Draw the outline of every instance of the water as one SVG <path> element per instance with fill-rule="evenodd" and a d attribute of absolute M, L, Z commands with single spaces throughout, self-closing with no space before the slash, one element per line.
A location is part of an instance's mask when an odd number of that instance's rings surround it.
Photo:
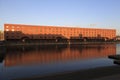
<path fill-rule="evenodd" d="M 82 70 L 91 69 L 99 67 L 110 66 L 115 66 L 115 65 L 111 59 L 108 59 L 108 55 L 111 55 L 120 54 L 120 44 L 103 44 L 97 45 L 93 44 L 95 45 L 58 45 L 34 46 L 24 46 L 6 47 L 1 47 L 0 54 L 0 80 L 11 80 L 15 79 L 39 76 L 43 76 L 52 74 L 59 73 L 75 71 Z"/>

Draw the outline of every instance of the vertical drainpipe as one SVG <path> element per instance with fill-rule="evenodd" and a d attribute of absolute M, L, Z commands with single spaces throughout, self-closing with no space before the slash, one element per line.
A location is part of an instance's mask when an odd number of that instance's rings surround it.
<path fill-rule="evenodd" d="M 70 42 L 70 38 L 68 38 L 68 42 L 69 46 L 71 43 Z"/>
<path fill-rule="evenodd" d="M 70 46 L 70 40 L 68 38 L 68 42 Z"/>

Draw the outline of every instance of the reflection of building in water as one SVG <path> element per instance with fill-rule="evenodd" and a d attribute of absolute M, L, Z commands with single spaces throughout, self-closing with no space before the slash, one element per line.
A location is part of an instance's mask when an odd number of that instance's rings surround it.
<path fill-rule="evenodd" d="M 24 50 L 26 51 L 20 51 L 22 52 L 13 51 L 12 49 L 13 54 L 9 51 L 6 56 L 4 62 L 5 60 L 4 65 L 7 66 L 23 65 L 25 65 L 38 63 L 43 64 L 50 63 L 59 62 L 57 61 L 61 62 L 70 60 L 74 60 L 81 59 L 79 60 L 85 59 L 98 58 L 107 57 L 107 56 L 112 54 L 116 54 L 116 45 L 112 44 L 108 45 L 99 45 L 87 46 L 89 45 L 85 46 L 81 46 L 83 47 L 79 46 L 67 47 L 67 46 L 63 48 L 62 47 L 60 51 L 59 48 L 60 48 L 59 46 L 53 47 L 51 49 L 39 47 L 35 48 L 32 50 L 31 50 L 32 48 L 30 50 L 30 51 L 25 49 Z"/>

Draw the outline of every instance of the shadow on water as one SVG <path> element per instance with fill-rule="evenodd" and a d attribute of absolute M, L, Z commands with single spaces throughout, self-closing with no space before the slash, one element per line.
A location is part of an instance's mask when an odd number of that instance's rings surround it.
<path fill-rule="evenodd" d="M 112 59 L 114 64 L 120 65 L 120 54 L 116 55 L 109 55 L 108 58 Z"/>
<path fill-rule="evenodd" d="M 108 66 L 106 67 L 101 67 L 92 69 L 77 71 L 71 72 L 67 72 L 65 73 L 52 75 L 44 76 L 35 76 L 24 78 L 18 78 L 12 80 L 115 80 L 113 79 L 118 80 L 119 80 L 120 77 L 118 77 L 120 73 L 120 67 L 118 66 Z"/>
<path fill-rule="evenodd" d="M 5 55 L 6 51 L 6 48 L 2 46 L 0 46 L 0 63 L 2 63 L 4 59 L 6 54 Z"/>
<path fill-rule="evenodd" d="M 0 54 L 0 63 L 2 63 L 5 57 L 5 54 Z"/>
<path fill-rule="evenodd" d="M 8 53 L 15 52 L 19 52 L 17 53 L 22 52 L 27 52 L 30 51 L 28 52 L 33 51 L 58 51 L 58 52 L 63 50 L 68 47 L 66 46 L 68 45 L 43 45 L 41 46 L 16 46 L 10 47 L 6 47 Z"/>

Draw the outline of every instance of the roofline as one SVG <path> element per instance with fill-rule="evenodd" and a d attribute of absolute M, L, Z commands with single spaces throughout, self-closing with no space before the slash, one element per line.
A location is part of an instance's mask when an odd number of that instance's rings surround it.
<path fill-rule="evenodd" d="M 94 29 L 107 30 L 115 30 L 116 32 L 116 29 L 112 29 L 104 28 L 87 28 L 81 27 L 69 26 L 56 26 L 52 25 L 54 26 L 50 25 L 51 26 L 47 25 L 35 25 L 23 24 L 17 24 L 7 23 L 3 24 L 6 25 L 15 25 L 28 26 L 36 26 L 40 27 L 41 26 L 48 27 L 52 27 L 65 28 L 76 28 L 89 29 Z"/>

